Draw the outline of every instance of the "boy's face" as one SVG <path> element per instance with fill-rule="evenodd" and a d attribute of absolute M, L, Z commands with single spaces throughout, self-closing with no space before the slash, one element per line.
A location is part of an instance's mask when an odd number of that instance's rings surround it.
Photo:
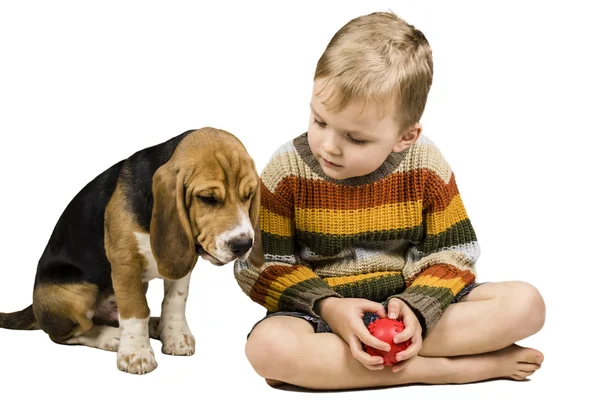
<path fill-rule="evenodd" d="M 318 95 L 322 85 L 322 80 L 315 80 L 310 107 L 311 111 L 308 132 L 308 140 L 311 151 L 320 164 L 325 174 L 334 179 L 340 180 L 369 174 L 381 166 L 391 152 L 400 152 L 408 147 L 417 140 L 421 130 L 420 123 L 400 135 L 400 124 L 395 118 L 389 115 L 381 120 L 376 104 L 365 104 L 361 102 L 352 102 L 342 111 L 335 113 L 327 111 L 323 103 L 331 93 L 328 88 Z"/>

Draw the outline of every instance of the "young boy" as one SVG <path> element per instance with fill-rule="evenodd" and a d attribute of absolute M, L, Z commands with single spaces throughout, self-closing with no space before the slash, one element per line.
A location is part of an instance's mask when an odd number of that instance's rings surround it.
<path fill-rule="evenodd" d="M 420 121 L 432 80 L 432 58 L 429 44 L 422 33 L 392 13 L 375 13 L 354 19 L 336 33 L 316 66 L 308 131 L 279 148 L 261 174 L 261 226 L 254 252 L 248 261 L 235 263 L 235 277 L 245 293 L 268 310 L 266 317 L 255 325 L 248 338 L 245 352 L 253 368 L 273 386 L 282 382 L 313 389 L 361 388 L 412 383 L 465 383 L 500 377 L 524 380 L 540 367 L 544 357 L 539 351 L 513 344 L 541 330 L 545 317 L 545 304 L 537 289 L 524 282 L 475 283 L 475 264 L 480 253 L 477 238 L 462 203 L 453 172 L 435 145 L 423 136 Z M 368 355 L 362 343 L 386 351 L 390 347 L 370 334 L 366 326 L 380 316 L 402 320 L 406 328 L 394 338 L 398 343 L 410 339 L 411 346 L 399 353 L 394 367 L 384 367 L 382 357 Z"/>

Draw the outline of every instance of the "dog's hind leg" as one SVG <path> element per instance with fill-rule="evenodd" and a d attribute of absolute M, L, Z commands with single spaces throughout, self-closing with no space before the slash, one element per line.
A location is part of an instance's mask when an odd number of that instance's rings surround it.
<path fill-rule="evenodd" d="M 60 343 L 72 345 L 81 345 L 115 352 L 118 351 L 120 340 L 120 331 L 118 327 L 102 325 L 94 325 L 93 327 L 83 334 L 76 336 L 70 338 Z M 150 338 L 159 340 L 158 325 L 159 325 L 160 317 L 151 317 L 149 323 Z"/>
<path fill-rule="evenodd" d="M 80 335 L 72 337 L 61 343 L 72 345 L 82 345 L 115 352 L 118 351 L 120 340 L 120 331 L 118 327 L 103 325 L 94 325 L 90 330 Z M 160 317 L 151 317 L 149 323 L 149 330 L 150 338 L 159 340 L 158 325 L 159 325 Z"/>
<path fill-rule="evenodd" d="M 41 283 L 35 286 L 33 297 L 33 311 L 41 329 L 45 331 L 54 342 L 61 343 L 72 337 L 82 335 L 94 326 L 92 319 L 96 309 L 96 302 L 98 294 L 98 287 L 94 284 L 87 282 L 69 282 L 67 283 Z"/>
<path fill-rule="evenodd" d="M 99 325 L 95 325 L 84 333 L 65 340 L 61 343 L 72 345 L 81 345 L 115 352 L 118 350 L 120 339 L 120 333 L 119 328 L 111 326 Z"/>

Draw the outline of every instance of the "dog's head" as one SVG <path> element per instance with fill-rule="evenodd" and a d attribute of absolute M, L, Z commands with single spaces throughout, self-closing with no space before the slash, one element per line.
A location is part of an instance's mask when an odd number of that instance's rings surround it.
<path fill-rule="evenodd" d="M 182 140 L 175 150 L 170 160 L 158 169 L 153 178 L 153 190 L 154 202 L 150 230 L 151 245 L 161 276 L 170 279 L 178 279 L 188 274 L 197 261 L 198 255 L 216 265 L 224 265 L 236 259 L 246 260 L 257 240 L 259 217 L 259 178 L 253 161 L 240 141 L 231 133 L 211 128 L 204 128 L 191 133 Z"/>

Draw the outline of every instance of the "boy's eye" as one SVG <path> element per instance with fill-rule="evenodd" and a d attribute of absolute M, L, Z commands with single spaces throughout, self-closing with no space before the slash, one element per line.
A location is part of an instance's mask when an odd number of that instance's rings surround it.
<path fill-rule="evenodd" d="M 323 128 L 327 126 L 326 122 L 320 121 L 315 118 L 314 120 L 314 124 L 315 123 L 321 127 Z"/>
<path fill-rule="evenodd" d="M 353 137 L 349 135 L 347 136 L 350 141 L 355 144 L 361 145 L 366 143 L 366 141 L 362 140 L 358 140 L 353 138 Z"/>

